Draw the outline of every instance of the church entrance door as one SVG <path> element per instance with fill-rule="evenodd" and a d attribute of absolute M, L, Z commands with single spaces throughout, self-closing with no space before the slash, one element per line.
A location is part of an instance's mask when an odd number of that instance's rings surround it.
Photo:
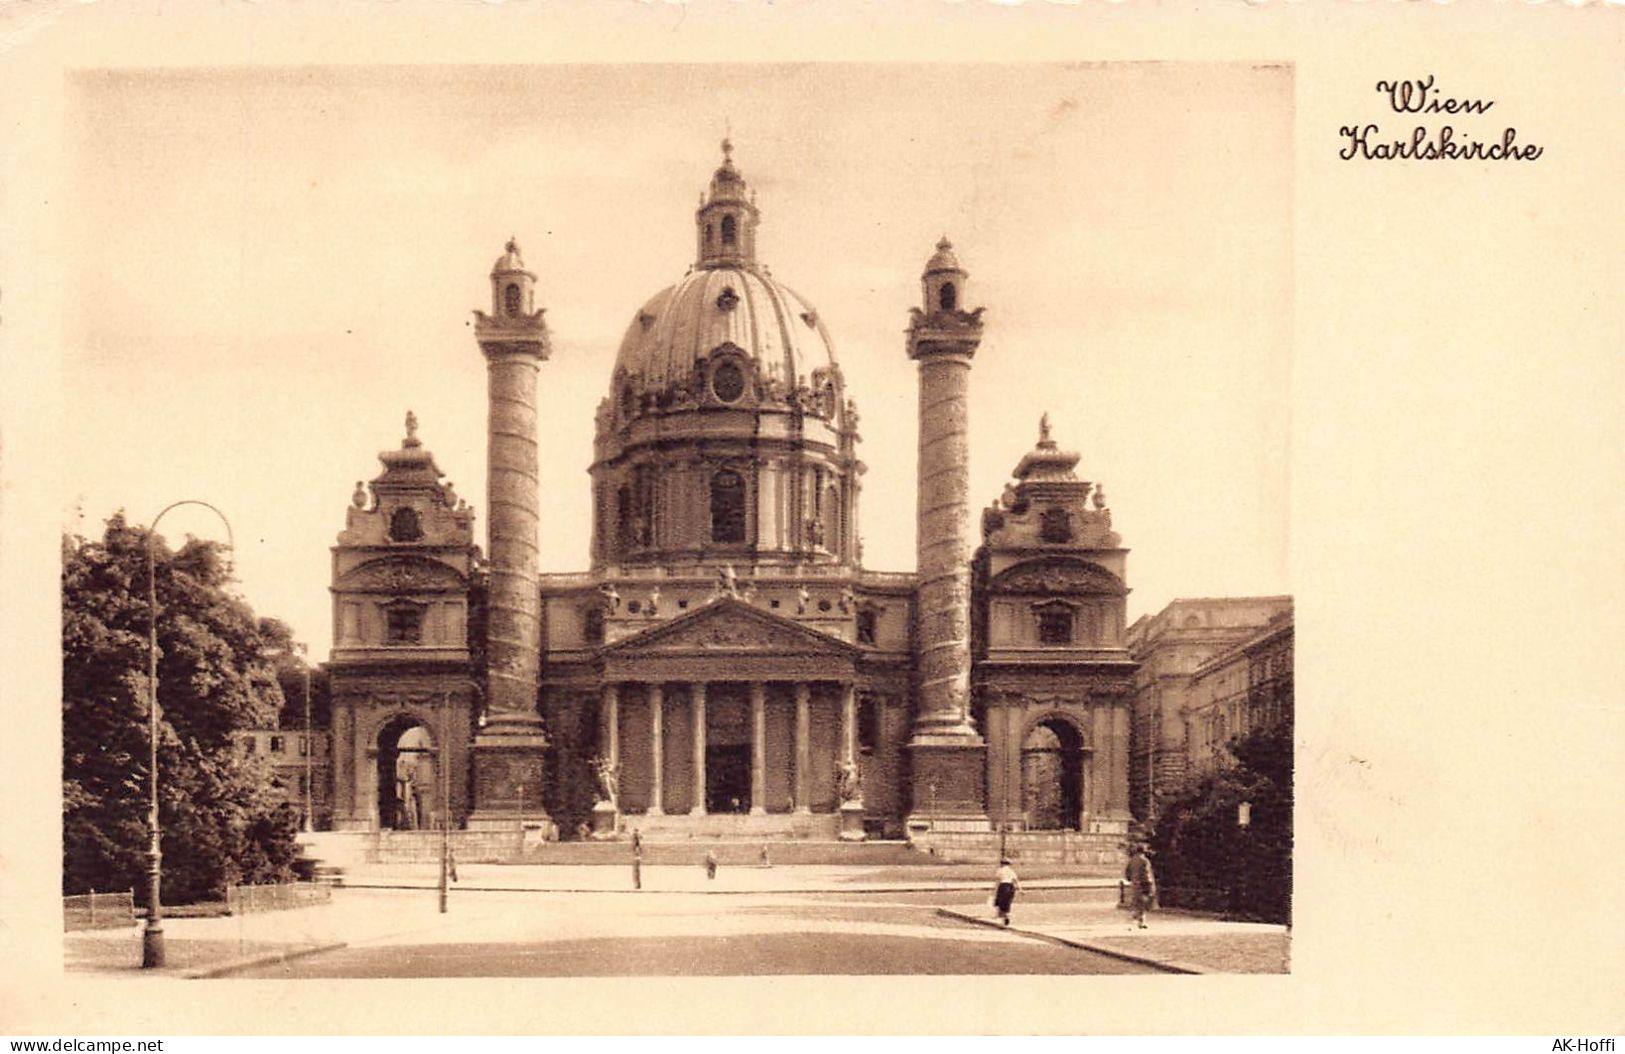
<path fill-rule="evenodd" d="M 710 813 L 747 813 L 751 807 L 750 790 L 750 765 L 749 746 L 726 745 L 722 746 L 708 746 L 706 752 L 706 811 Z"/>
<path fill-rule="evenodd" d="M 708 696 L 706 722 L 706 769 L 705 808 L 709 813 L 744 813 L 751 809 L 750 713 L 747 687 L 739 684 L 711 684 Z"/>

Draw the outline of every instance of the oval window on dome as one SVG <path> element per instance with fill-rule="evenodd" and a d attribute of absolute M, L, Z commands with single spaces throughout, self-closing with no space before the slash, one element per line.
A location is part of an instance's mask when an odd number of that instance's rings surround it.
<path fill-rule="evenodd" d="M 735 403 L 744 393 L 745 382 L 743 371 L 737 362 L 729 360 L 719 364 L 712 370 L 711 379 L 712 390 L 717 399 L 725 403 Z"/>

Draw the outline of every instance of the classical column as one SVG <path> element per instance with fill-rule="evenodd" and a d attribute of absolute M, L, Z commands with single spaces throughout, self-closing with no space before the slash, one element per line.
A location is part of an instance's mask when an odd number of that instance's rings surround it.
<path fill-rule="evenodd" d="M 751 732 L 751 800 L 750 813 L 755 814 L 765 814 L 766 791 L 765 786 L 765 683 L 753 680 L 750 684 Z"/>
<path fill-rule="evenodd" d="M 601 727 L 600 745 L 603 757 L 612 768 L 618 770 L 620 762 L 618 725 L 619 695 L 619 682 L 607 682 L 602 686 Z"/>
<path fill-rule="evenodd" d="M 489 579 L 487 605 L 487 722 L 474 741 L 474 811 L 469 824 L 475 828 L 511 823 L 511 802 L 521 799 L 521 786 L 542 786 L 545 739 L 537 708 L 541 645 L 538 565 L 540 500 L 538 483 L 537 384 L 540 363 L 549 359 L 550 344 L 543 311 L 534 307 L 534 275 L 525 267 L 517 243 L 510 240 L 492 270 L 492 313 L 476 312 L 475 335 L 487 365 L 488 399 L 487 515 Z M 522 819 L 545 827 L 551 824 L 538 794 Z"/>
<path fill-rule="evenodd" d="M 648 687 L 648 695 L 651 718 L 651 785 L 648 809 L 649 816 L 663 812 L 663 691 L 661 683 L 651 683 Z"/>
<path fill-rule="evenodd" d="M 704 815 L 706 811 L 706 682 L 693 682 L 690 686 L 690 703 L 692 727 L 693 795 L 690 815 Z"/>
<path fill-rule="evenodd" d="M 918 697 L 910 750 L 914 815 L 930 822 L 927 814 L 986 815 L 984 743 L 970 721 L 970 561 L 972 553 L 968 483 L 968 416 L 970 367 L 982 336 L 981 309 L 967 310 L 966 275 L 946 238 L 940 241 L 922 276 L 923 305 L 914 310 L 907 338 L 908 356 L 918 364 L 917 595 L 915 614 L 918 649 Z"/>
<path fill-rule="evenodd" d="M 810 813 L 808 776 L 810 768 L 810 684 L 799 680 L 794 686 L 795 694 L 795 811 L 799 813 Z"/>
<path fill-rule="evenodd" d="M 857 756 L 856 731 L 856 686 L 850 682 L 842 685 L 842 700 L 840 734 L 841 750 L 843 762 L 854 763 Z"/>

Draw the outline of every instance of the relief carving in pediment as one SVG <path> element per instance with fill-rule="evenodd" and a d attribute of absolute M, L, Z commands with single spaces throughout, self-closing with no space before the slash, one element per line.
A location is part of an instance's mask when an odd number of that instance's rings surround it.
<path fill-rule="evenodd" d="M 399 594 L 436 589 L 456 588 L 462 585 L 462 577 L 450 568 L 427 561 L 379 561 L 354 569 L 342 578 L 340 584 L 344 589 Z"/>
<path fill-rule="evenodd" d="M 1106 593 L 1118 594 L 1124 591 L 1121 582 L 1114 576 L 1103 569 L 1078 562 L 1021 565 L 998 576 L 994 584 L 1000 591 L 1051 594 Z"/>

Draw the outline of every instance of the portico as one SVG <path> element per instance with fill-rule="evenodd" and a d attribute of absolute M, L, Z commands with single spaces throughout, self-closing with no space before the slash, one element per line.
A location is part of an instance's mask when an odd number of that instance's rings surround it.
<path fill-rule="evenodd" d="M 621 812 L 634 815 L 787 814 L 833 813 L 839 806 L 839 768 L 857 761 L 857 648 L 733 598 L 718 598 L 703 608 L 605 647 L 598 710 L 600 751 L 618 771 Z"/>

